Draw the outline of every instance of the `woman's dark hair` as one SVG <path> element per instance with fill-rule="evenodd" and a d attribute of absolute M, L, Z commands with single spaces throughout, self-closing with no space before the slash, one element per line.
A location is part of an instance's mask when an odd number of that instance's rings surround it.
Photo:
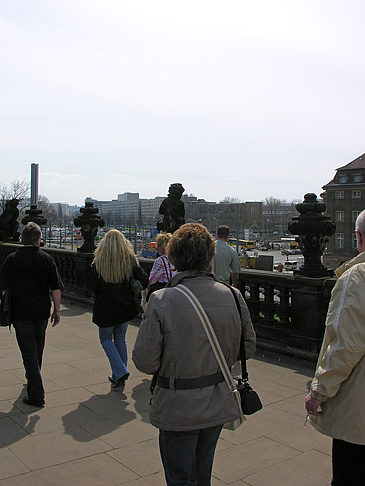
<path fill-rule="evenodd" d="M 215 254 L 215 243 L 212 237 L 205 227 L 198 223 L 188 223 L 183 225 L 177 230 L 173 234 L 166 248 L 166 252 L 170 261 L 178 271 L 193 270 L 208 270 L 210 263 Z"/>

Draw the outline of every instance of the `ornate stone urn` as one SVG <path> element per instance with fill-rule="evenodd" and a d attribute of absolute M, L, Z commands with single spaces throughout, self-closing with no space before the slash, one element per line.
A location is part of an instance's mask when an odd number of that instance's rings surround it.
<path fill-rule="evenodd" d="M 84 208 L 80 208 L 81 215 L 74 219 L 75 226 L 81 228 L 81 233 L 84 240 L 84 244 L 77 250 L 83 253 L 91 253 L 95 250 L 96 246 L 94 241 L 97 233 L 98 227 L 103 227 L 105 223 L 101 217 L 97 215 L 99 209 L 94 207 L 93 202 L 87 202 Z"/>
<path fill-rule="evenodd" d="M 47 219 L 42 215 L 42 210 L 37 208 L 37 205 L 31 205 L 29 209 L 25 211 L 26 215 L 22 220 L 22 224 L 25 225 L 29 222 L 33 222 L 39 225 L 40 226 L 44 225 L 47 223 Z"/>
<path fill-rule="evenodd" d="M 316 278 L 333 275 L 333 271 L 326 268 L 322 263 L 321 258 L 325 249 L 329 236 L 333 235 L 335 231 L 335 224 L 330 219 L 330 217 L 322 215 L 326 208 L 326 205 L 317 201 L 317 196 L 313 193 L 305 194 L 303 203 L 297 204 L 296 208 L 300 216 L 292 218 L 293 222 L 289 223 L 288 228 L 293 235 L 298 235 L 298 240 L 300 248 L 304 256 L 304 265 L 294 274 Z"/>

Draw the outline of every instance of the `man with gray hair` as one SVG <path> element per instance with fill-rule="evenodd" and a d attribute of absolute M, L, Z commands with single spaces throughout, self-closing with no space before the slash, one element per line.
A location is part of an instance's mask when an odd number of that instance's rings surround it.
<path fill-rule="evenodd" d="M 332 486 L 348 486 L 362 483 L 363 471 L 363 460 L 365 456 L 365 210 L 362 210 L 356 221 L 356 233 L 359 255 L 339 267 L 336 272 L 338 279 L 333 289 L 327 315 L 325 333 L 314 377 L 310 385 L 310 390 L 305 403 L 309 421 L 318 431 L 333 438 L 332 449 Z"/>
<path fill-rule="evenodd" d="M 27 396 L 23 397 L 23 402 L 29 405 L 40 407 L 44 407 L 44 389 L 41 374 L 42 359 L 45 341 L 45 334 L 51 308 L 50 292 L 51 290 L 54 306 L 51 318 L 53 327 L 60 322 L 60 309 L 62 282 L 57 270 L 56 264 L 51 256 L 39 248 L 41 235 L 41 228 L 36 224 L 30 221 L 24 228 L 22 235 L 23 246 L 6 258 L 0 272 L 0 290 L 9 289 L 11 297 L 11 320 L 16 332 L 16 338 L 21 352 L 27 380 Z"/>

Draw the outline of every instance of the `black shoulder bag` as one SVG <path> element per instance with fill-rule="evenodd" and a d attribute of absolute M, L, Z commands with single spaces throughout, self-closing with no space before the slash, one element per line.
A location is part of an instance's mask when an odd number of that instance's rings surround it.
<path fill-rule="evenodd" d="M 248 375 L 246 363 L 246 356 L 244 338 L 244 329 L 243 325 L 242 320 L 241 310 L 237 295 L 233 289 L 229 286 L 233 296 L 240 316 L 242 327 L 240 346 L 240 354 L 241 368 L 242 378 L 238 378 L 234 377 L 237 382 L 237 390 L 239 391 L 241 398 L 241 404 L 244 415 L 250 415 L 258 411 L 263 407 L 260 399 L 257 393 L 253 390 L 249 384 L 248 379 Z"/>

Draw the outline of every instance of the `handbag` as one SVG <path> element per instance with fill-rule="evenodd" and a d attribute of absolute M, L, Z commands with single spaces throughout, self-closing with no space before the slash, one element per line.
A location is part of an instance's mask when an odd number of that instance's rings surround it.
<path fill-rule="evenodd" d="M 8 289 L 1 292 L 0 311 L 0 326 L 3 327 L 10 327 L 11 323 L 11 301 L 10 292 Z"/>
<path fill-rule="evenodd" d="M 237 388 L 236 383 L 232 376 L 217 338 L 208 316 L 201 304 L 193 292 L 184 285 L 180 284 L 173 288 L 183 293 L 193 306 L 201 321 L 213 351 L 225 380 L 228 388 L 232 395 L 239 412 L 239 417 L 233 421 L 224 424 L 224 428 L 231 430 L 235 430 L 242 424 L 245 419 L 241 405 L 241 399 L 240 394 Z"/>
<path fill-rule="evenodd" d="M 139 308 L 141 301 L 141 293 L 143 289 L 143 287 L 139 280 L 132 278 L 130 280 L 130 285 L 134 301 Z"/>
<path fill-rule="evenodd" d="M 241 404 L 244 415 L 250 415 L 258 411 L 263 407 L 260 399 L 257 393 L 253 390 L 249 384 L 248 379 L 248 375 L 246 363 L 246 356 L 244 338 L 244 331 L 242 326 L 241 338 L 240 345 L 240 355 L 242 378 L 235 378 L 238 384 L 237 389 L 240 394 L 241 400 Z M 234 298 L 242 323 L 241 310 L 236 293 L 231 287 L 227 285 L 230 289 Z"/>

